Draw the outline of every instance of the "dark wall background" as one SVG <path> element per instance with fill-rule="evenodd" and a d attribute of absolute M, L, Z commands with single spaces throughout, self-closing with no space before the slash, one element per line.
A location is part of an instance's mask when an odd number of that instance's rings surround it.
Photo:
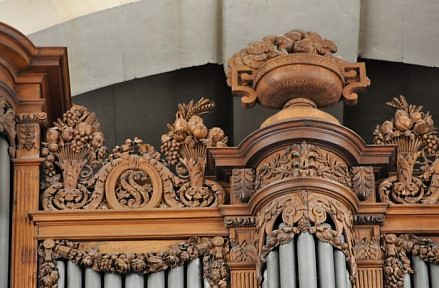
<path fill-rule="evenodd" d="M 373 139 L 373 131 L 377 124 L 381 124 L 384 121 L 393 118 L 395 110 L 385 104 L 393 98 L 403 94 L 409 103 L 424 106 L 424 111 L 429 110 L 433 116 L 435 123 L 439 123 L 439 70 L 438 68 L 375 60 L 359 59 L 358 62 L 366 62 L 366 69 L 368 77 L 371 79 L 371 84 L 366 93 L 361 94 L 357 106 L 344 106 L 344 125 L 355 131 L 363 137 L 367 143 L 372 143 Z"/>
<path fill-rule="evenodd" d="M 232 99 L 229 88 L 226 84 L 224 71 L 222 65 L 207 64 L 202 66 L 183 69 L 116 84 L 89 92 L 73 97 L 74 103 L 86 106 L 92 111 L 96 112 L 98 119 L 101 123 L 106 139 L 107 147 L 121 144 L 127 138 L 141 137 L 145 143 L 149 143 L 159 150 L 161 134 L 167 133 L 166 123 L 172 123 L 175 119 L 178 103 L 184 103 L 204 97 L 214 100 L 217 105 L 213 113 L 208 114 L 204 118 L 208 127 L 219 126 L 223 128 L 227 135 L 232 135 Z"/>
<path fill-rule="evenodd" d="M 218 126 L 222 127 L 230 138 L 229 145 L 238 145 L 247 135 L 256 130 L 262 122 L 277 111 L 257 106 L 247 110 L 242 109 L 239 98 L 232 98 L 230 89 L 227 85 L 223 65 L 208 64 L 201 66 L 188 68 L 116 84 L 83 94 L 74 97 L 72 102 L 86 106 L 91 110 L 96 112 L 105 133 L 108 147 L 120 144 L 127 138 L 140 137 L 147 143 L 153 144 L 158 150 L 160 143 L 160 136 L 167 131 L 166 124 L 174 121 L 177 105 L 192 100 L 197 100 L 201 97 L 206 97 L 216 101 L 217 107 L 214 112 L 205 117 L 205 122 L 209 127 Z M 376 125 L 393 117 L 394 110 L 384 104 L 395 96 L 404 95 L 411 104 L 423 105 L 435 116 L 434 120 L 437 124 L 439 120 L 439 69 L 428 67 L 399 63 L 362 59 L 358 60 L 366 62 L 367 73 L 372 83 L 371 87 L 359 97 L 359 103 L 355 106 L 347 106 L 343 107 L 342 103 L 325 110 L 335 116 L 347 126 L 362 136 L 368 143 L 372 143 L 372 133 Z"/>

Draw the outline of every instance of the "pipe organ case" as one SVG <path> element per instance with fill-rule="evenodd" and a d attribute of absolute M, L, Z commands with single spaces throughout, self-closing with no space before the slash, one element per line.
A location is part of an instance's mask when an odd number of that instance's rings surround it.
<path fill-rule="evenodd" d="M 314 32 L 292 30 L 282 35 L 272 35 L 251 43 L 231 57 L 227 64 L 228 85 L 247 109 L 256 104 L 280 110 L 236 147 L 227 147 L 228 140 L 222 128 L 205 126 L 202 116 L 213 109 L 216 104 L 205 98 L 178 105 L 175 119 L 161 138 L 160 152 L 139 138 L 128 139 L 114 148 L 107 149 L 97 116 L 85 107 L 71 105 L 66 48 L 37 48 L 23 34 L 0 22 L 0 134 L 0 190 L 0 286 L 16 288 L 30 287 L 49 288 L 134 288 L 147 287 L 318 288 L 357 288 L 438 287 L 439 242 L 439 185 L 438 134 L 430 114 L 420 106 L 409 104 L 402 95 L 387 104 L 396 111 L 394 117 L 378 125 L 374 133 L 374 144 L 367 144 L 353 131 L 344 126 L 333 116 L 319 109 L 343 101 L 348 105 L 357 103 L 358 94 L 369 85 L 364 63 L 350 63 L 335 55 L 337 45 Z"/>

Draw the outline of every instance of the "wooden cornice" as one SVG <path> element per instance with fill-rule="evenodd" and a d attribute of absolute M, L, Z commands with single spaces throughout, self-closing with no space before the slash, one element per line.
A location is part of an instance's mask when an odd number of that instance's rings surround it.
<path fill-rule="evenodd" d="M 93 240 L 97 241 L 106 240 L 162 239 L 180 239 L 195 236 L 204 236 L 227 235 L 227 230 L 225 226 L 223 216 L 220 208 L 183 209 L 157 208 L 159 209 L 137 210 L 93 210 L 71 211 L 57 211 L 39 212 L 31 213 L 30 217 L 37 228 L 37 239 L 44 239 L 50 238 L 57 239 L 86 240 Z"/>
<path fill-rule="evenodd" d="M 316 144 L 336 153 L 352 166 L 359 165 L 371 165 L 376 166 L 392 164 L 394 160 L 395 146 L 391 145 L 367 145 L 361 137 L 353 131 L 344 126 L 326 122 L 314 120 L 293 120 L 272 125 L 256 131 L 248 136 L 238 147 L 212 148 L 208 150 L 209 159 L 208 164 L 211 171 L 215 171 L 221 176 L 221 172 L 227 175 L 232 166 L 233 168 L 246 167 L 252 167 L 256 166 L 258 162 L 269 154 L 287 145 L 304 141 L 311 144 Z"/>
<path fill-rule="evenodd" d="M 0 22 L 0 82 L 10 91 L 9 98 L 13 98 L 13 105 L 18 113 L 47 112 L 49 123 L 57 119 L 66 110 L 71 106 L 71 100 L 68 67 L 67 50 L 63 47 L 36 47 L 27 37 L 8 25 Z"/>

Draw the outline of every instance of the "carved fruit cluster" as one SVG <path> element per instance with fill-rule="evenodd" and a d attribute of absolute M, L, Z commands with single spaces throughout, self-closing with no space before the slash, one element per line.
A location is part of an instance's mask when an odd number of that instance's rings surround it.
<path fill-rule="evenodd" d="M 168 125 L 169 132 L 161 136 L 161 151 L 165 156 L 166 161 L 171 165 L 176 165 L 180 160 L 181 149 L 183 144 L 193 147 L 198 143 L 202 143 L 209 147 L 226 147 L 227 139 L 224 132 L 221 128 L 216 127 L 209 129 L 205 126 L 203 120 L 200 116 L 212 110 L 215 106 L 211 100 L 202 98 L 197 102 L 190 101 L 188 104 L 179 104 L 176 119 L 174 123 Z"/>
<path fill-rule="evenodd" d="M 390 143 L 394 143 L 394 139 L 404 135 L 412 140 L 415 150 L 420 147 L 424 147 L 426 152 L 431 155 L 435 154 L 438 148 L 438 138 L 436 129 L 432 117 L 428 112 L 424 113 L 422 110 L 422 106 L 408 104 L 405 97 L 401 95 L 399 98 L 394 98 L 386 104 L 396 109 L 394 116 L 394 119 L 385 121 L 383 124 L 377 126 L 374 132 L 374 142 L 378 144 Z"/>
<path fill-rule="evenodd" d="M 257 69 L 264 64 L 268 60 L 283 55 L 294 53 L 304 53 L 322 55 L 329 55 L 336 52 L 337 48 L 334 42 L 323 38 L 318 34 L 314 32 L 305 32 L 298 30 L 293 30 L 281 35 L 272 35 L 264 37 L 262 40 L 251 42 L 248 46 L 237 53 L 230 59 L 229 66 L 234 65 L 245 65 L 253 69 Z"/>

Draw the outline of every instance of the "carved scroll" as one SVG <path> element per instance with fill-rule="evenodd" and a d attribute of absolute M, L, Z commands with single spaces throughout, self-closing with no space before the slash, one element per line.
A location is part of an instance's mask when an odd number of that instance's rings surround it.
<path fill-rule="evenodd" d="M 438 202 L 439 198 L 439 160 L 437 159 L 438 141 L 437 131 L 432 118 L 429 112 L 424 113 L 421 106 L 412 105 L 408 104 L 404 96 L 399 97 L 386 104 L 396 109 L 395 115 L 394 119 L 386 121 L 382 124 L 378 126 L 374 132 L 374 141 L 378 144 L 393 144 L 397 145 L 398 156 L 397 159 L 397 175 L 388 177 L 379 186 L 379 194 L 382 201 L 400 204 L 409 204 L 418 203 L 433 204 Z"/>
<path fill-rule="evenodd" d="M 55 123 L 55 127 L 48 130 L 43 154 L 46 158 L 43 164 L 44 179 L 43 188 L 43 209 L 49 210 L 92 209 L 144 209 L 158 207 L 208 207 L 217 206 L 224 203 L 224 190 L 217 182 L 205 178 L 206 154 L 207 147 L 223 147 L 228 140 L 222 129 L 215 127 L 208 130 L 200 116 L 214 108 L 213 102 L 202 98 L 199 102 L 179 105 L 175 123 L 168 125 L 170 132 L 162 136 L 162 151 L 166 160 L 161 160 L 161 155 L 150 145 L 137 138 L 133 140 L 127 139 L 123 145 L 114 147 L 111 155 L 107 156 L 107 149 L 104 145 L 104 137 L 95 116 L 84 107 L 76 105 Z M 171 170 L 175 170 L 176 176 Z"/>
<path fill-rule="evenodd" d="M 385 288 L 399 288 L 404 287 L 404 278 L 407 273 L 413 273 L 410 259 L 407 254 L 414 256 L 419 256 L 424 261 L 430 263 L 439 264 L 439 246 L 428 239 L 421 238 L 411 235 L 406 234 L 398 236 L 394 234 L 387 234 L 382 236 L 382 243 L 385 256 L 384 269 Z"/>
<path fill-rule="evenodd" d="M 269 156 L 258 165 L 256 172 L 255 188 L 258 190 L 273 182 L 289 179 L 296 177 L 320 177 L 338 182 L 350 188 L 352 187 L 351 177 L 348 166 L 340 157 L 333 153 L 302 141 L 302 144 L 295 144 L 284 149 L 279 152 Z"/>
<path fill-rule="evenodd" d="M 131 272 L 147 274 L 174 268 L 189 262 L 197 258 L 202 258 L 203 262 L 203 272 L 204 276 L 208 281 L 211 287 L 220 288 L 226 288 L 229 282 L 229 271 L 225 261 L 226 255 L 229 251 L 229 244 L 226 238 L 220 237 L 215 237 L 211 238 L 192 238 L 187 241 L 169 248 L 169 250 L 161 252 L 138 253 L 128 254 L 123 253 L 117 254 L 107 254 L 92 250 L 83 249 L 79 243 L 65 240 L 53 240 L 49 239 L 45 240 L 40 244 L 39 251 L 40 266 L 39 267 L 39 288 L 56 288 L 59 276 L 56 266 L 56 260 L 65 260 L 70 261 L 84 267 L 90 268 L 98 272 L 130 273 Z"/>
<path fill-rule="evenodd" d="M 345 206 L 336 200 L 320 194 L 304 191 L 273 200 L 257 214 L 256 230 L 258 237 L 258 251 L 261 258 L 258 262 L 258 273 L 269 252 L 280 245 L 288 242 L 297 235 L 303 232 L 308 232 L 315 235 L 319 239 L 328 243 L 344 252 L 349 266 L 351 283 L 354 283 L 357 271 L 356 261 L 354 251 L 353 215 Z M 287 225 L 281 228 L 274 225 L 280 221 Z M 333 226 L 329 226 L 325 223 L 333 223 Z M 266 237 L 268 237 L 268 242 L 264 242 Z"/>
<path fill-rule="evenodd" d="M 0 97 L 0 134 L 1 134 L 5 133 L 8 138 L 10 147 L 9 153 L 13 158 L 15 155 L 15 139 L 16 135 L 15 122 L 15 113 L 12 107 L 4 98 Z"/>

